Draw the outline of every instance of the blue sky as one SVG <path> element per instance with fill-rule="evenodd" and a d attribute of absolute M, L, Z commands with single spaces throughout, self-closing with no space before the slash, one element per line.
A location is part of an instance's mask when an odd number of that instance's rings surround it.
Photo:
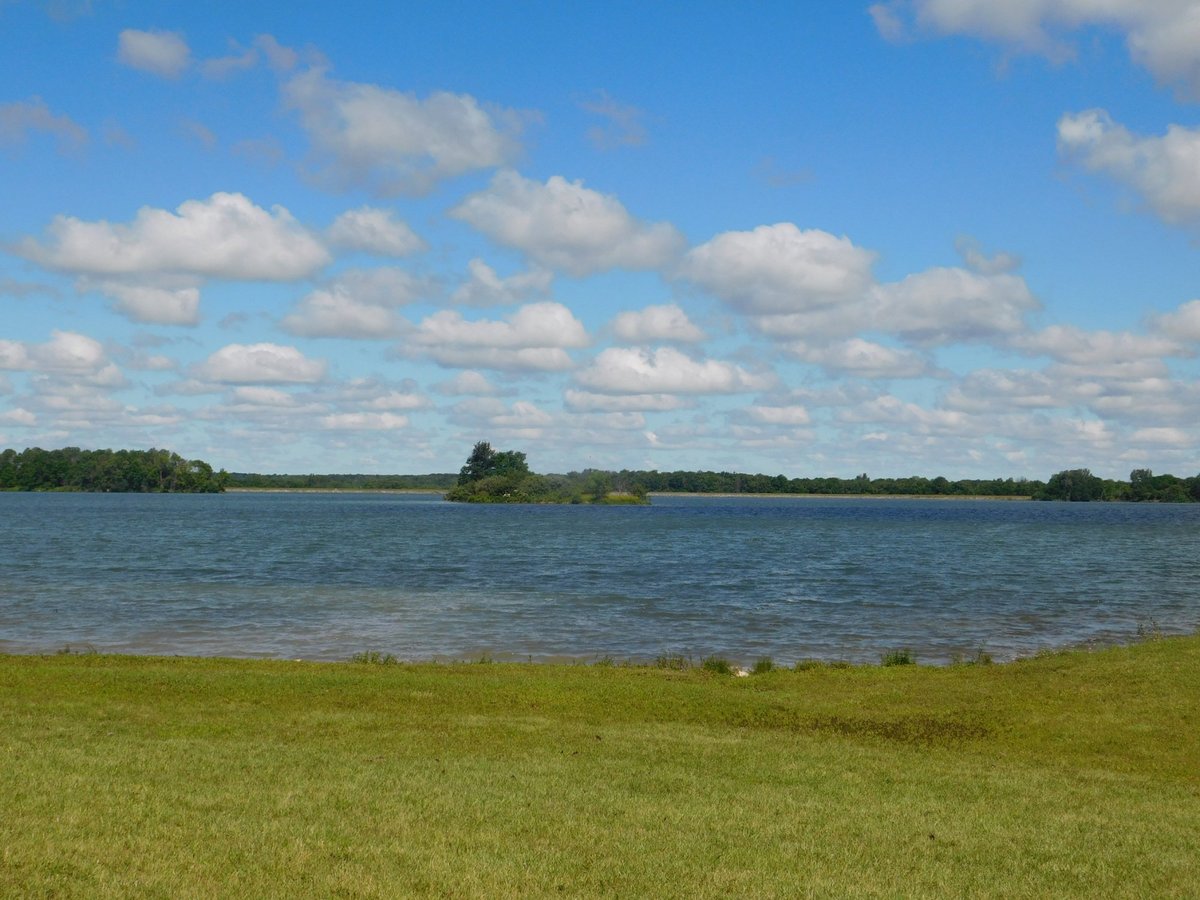
<path fill-rule="evenodd" d="M 1124 478 L 1133 467 L 1190 476 L 1200 469 L 1200 292 L 1196 285 L 1200 187 L 1200 2 L 1083 0 L 762 3 L 213 4 L 0 0 L 0 446 L 166 447 L 238 472 L 453 472 L 477 439 L 526 451 L 534 469 L 708 468 L 789 474 L 1043 478 L 1068 466 Z"/>

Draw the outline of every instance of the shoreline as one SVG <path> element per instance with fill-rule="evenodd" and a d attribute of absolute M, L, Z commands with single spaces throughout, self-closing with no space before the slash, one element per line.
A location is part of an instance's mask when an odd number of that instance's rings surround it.
<path fill-rule="evenodd" d="M 1032 497 L 1028 495 L 959 495 L 937 494 L 871 494 L 773 493 L 699 492 L 651 491 L 646 495 L 652 498 L 659 497 L 711 498 L 718 499 L 802 499 L 893 500 L 975 501 L 1032 501 Z M 288 488 L 278 487 L 227 487 L 224 493 L 343 493 L 366 494 L 434 494 L 444 496 L 446 489 L 428 488 L 349 488 L 303 487 Z"/>

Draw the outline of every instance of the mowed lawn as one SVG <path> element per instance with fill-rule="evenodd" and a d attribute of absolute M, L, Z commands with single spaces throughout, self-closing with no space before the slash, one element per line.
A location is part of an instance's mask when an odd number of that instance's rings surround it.
<path fill-rule="evenodd" d="M 735 677 L 694 669 L 499 664 L 395 665 L 98 656 L 0 657 L 0 896 L 619 896 L 624 897 L 977 896 L 1200 897 L 1200 638 L 1188 636 L 1093 652 L 1066 652 L 998 666 L 818 668 Z"/>

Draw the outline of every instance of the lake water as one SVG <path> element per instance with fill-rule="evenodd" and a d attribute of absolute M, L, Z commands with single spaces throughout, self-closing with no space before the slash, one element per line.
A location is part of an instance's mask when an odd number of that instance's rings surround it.
<path fill-rule="evenodd" d="M 353 494 L 102 495 L 98 494 L 0 494 L 0 652 L 52 652 L 67 645 L 109 652 L 343 659 L 361 650 L 379 650 L 405 659 L 652 658 L 662 653 L 719 654 L 744 662 L 767 654 L 784 663 L 808 657 L 876 662 L 883 651 L 907 647 L 930 663 L 983 648 L 999 660 L 1069 644 L 1132 640 L 1140 628 L 1182 633 L 1200 626 L 1200 506 L 965 501 L 655 497 L 651 507 L 491 506 L 449 504 L 432 495 Z"/>

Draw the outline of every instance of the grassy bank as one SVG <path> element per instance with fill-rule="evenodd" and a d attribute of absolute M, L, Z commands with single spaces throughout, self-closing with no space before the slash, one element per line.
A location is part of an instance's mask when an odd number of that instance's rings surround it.
<path fill-rule="evenodd" d="M 1200 890 L 1200 639 L 1191 636 L 1090 653 L 1070 652 L 1000 666 L 817 668 L 733 678 L 706 671 L 590 666 L 331 664 L 94 656 L 0 657 L 0 895 L 443 896 L 1195 896 Z"/>

